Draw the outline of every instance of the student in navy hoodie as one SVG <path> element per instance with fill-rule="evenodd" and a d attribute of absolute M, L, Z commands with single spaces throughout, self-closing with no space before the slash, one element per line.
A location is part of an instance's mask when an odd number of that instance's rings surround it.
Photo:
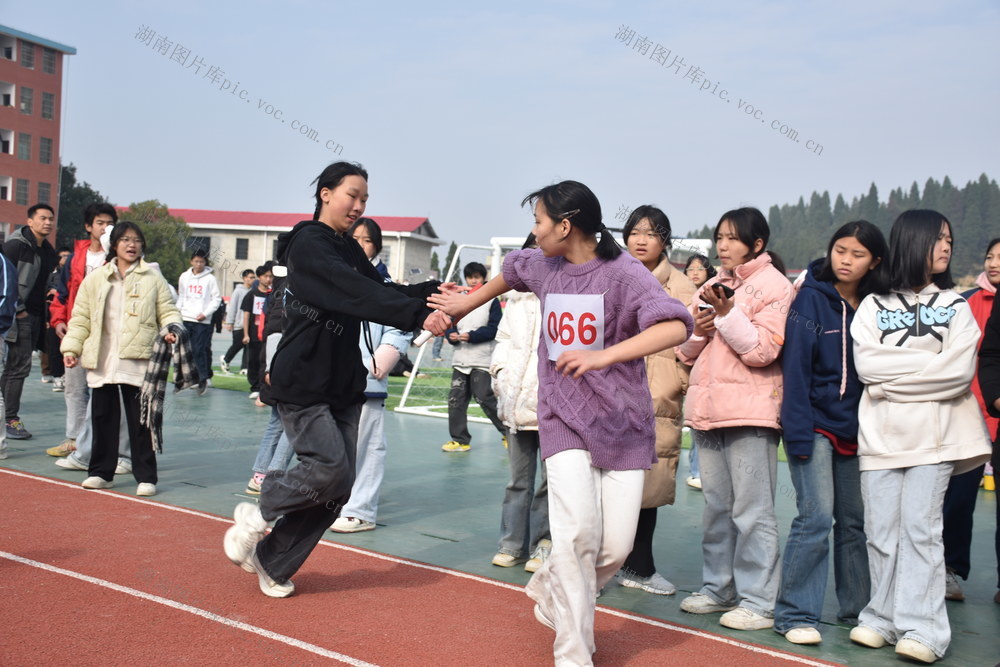
<path fill-rule="evenodd" d="M 779 593 L 775 608 L 774 630 L 796 644 L 819 644 L 822 639 L 818 629 L 827 584 L 830 530 L 834 532 L 834 567 L 840 620 L 853 623 L 871 596 L 857 449 L 858 408 L 863 388 L 854 366 L 850 328 L 856 309 L 867 294 L 885 292 L 883 261 L 889 251 L 883 234 L 867 220 L 846 223 L 831 237 L 826 257 L 812 262 L 787 319 L 783 359 L 784 393 L 781 415 L 790 474 L 796 491 L 798 515 L 793 521 L 784 552 Z"/>

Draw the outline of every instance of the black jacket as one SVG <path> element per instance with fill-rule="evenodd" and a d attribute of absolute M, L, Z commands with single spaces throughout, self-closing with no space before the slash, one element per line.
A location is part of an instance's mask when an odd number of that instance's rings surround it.
<path fill-rule="evenodd" d="M 426 305 L 426 298 L 438 288 L 437 280 L 409 286 L 386 283 L 369 261 L 356 241 L 317 221 L 303 221 L 278 238 L 278 262 L 289 268 L 285 296 L 284 334 L 272 361 L 271 396 L 279 402 L 307 406 L 322 403 L 337 407 L 363 402 L 367 372 L 363 366 L 358 342 L 363 320 L 382 323 L 407 331 L 418 328 L 432 311 Z"/>
<path fill-rule="evenodd" d="M 47 239 L 38 244 L 31 228 L 26 225 L 17 231 L 3 244 L 2 251 L 14 266 L 18 275 L 18 296 L 17 313 L 26 310 L 31 314 L 47 319 L 45 296 L 49 275 L 58 263 L 58 255 Z"/>

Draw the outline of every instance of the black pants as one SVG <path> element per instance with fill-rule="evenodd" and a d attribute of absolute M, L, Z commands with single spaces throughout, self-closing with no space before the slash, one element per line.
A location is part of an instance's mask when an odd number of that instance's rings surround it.
<path fill-rule="evenodd" d="M 156 458 L 149 429 L 140 424 L 139 387 L 125 384 L 109 384 L 91 390 L 93 442 L 88 474 L 112 482 L 119 455 L 119 427 L 122 405 L 124 406 L 129 438 L 134 479 L 140 483 L 157 483 L 157 473 Z"/>
<path fill-rule="evenodd" d="M 63 361 L 63 357 L 60 351 L 60 347 L 61 341 L 55 332 L 55 328 L 47 327 L 45 331 L 45 338 L 46 348 L 48 352 L 50 375 L 55 378 L 63 377 L 65 373 L 65 369 Z"/>
<path fill-rule="evenodd" d="M 243 361 L 245 362 L 248 370 L 247 377 L 251 387 L 251 391 L 260 391 L 262 380 L 262 366 L 260 362 L 263 345 L 261 342 L 251 339 L 244 351 Z"/>
<path fill-rule="evenodd" d="M 474 396 L 483 411 L 500 433 L 505 436 L 506 431 L 497 414 L 497 400 L 492 390 L 492 378 L 488 372 L 474 367 L 468 375 L 454 369 L 448 401 L 448 417 L 451 440 L 468 445 L 472 439 L 468 429 L 468 419 L 467 412 L 470 396 Z"/>
<path fill-rule="evenodd" d="M 7 358 L 3 373 L 0 377 L 0 384 L 5 400 L 5 416 L 8 421 L 19 419 L 19 412 L 24 381 L 30 373 L 33 350 L 40 336 L 42 323 L 41 317 L 29 313 L 24 317 L 15 319 L 11 329 L 7 336 Z"/>
<path fill-rule="evenodd" d="M 225 353 L 224 358 L 227 364 L 230 364 L 237 354 L 244 349 L 243 337 L 244 329 L 233 329 L 232 334 L 232 343 Z M 246 367 L 246 353 L 244 353 L 243 359 L 241 362 L 241 368 Z"/>
<path fill-rule="evenodd" d="M 984 466 L 979 466 L 973 470 L 951 477 L 944 499 L 943 510 L 943 540 L 946 567 L 951 569 L 964 580 L 968 578 L 971 566 L 971 545 L 973 533 L 973 516 L 980 484 L 984 471 Z"/>
<path fill-rule="evenodd" d="M 302 565 L 349 498 L 355 478 L 357 436 L 362 403 L 342 408 L 333 408 L 328 405 L 301 406 L 278 402 L 277 409 L 284 429 L 299 461 L 298 465 L 286 471 L 269 471 L 262 487 L 259 505 L 262 516 L 268 521 L 278 519 L 272 530 L 257 546 L 257 558 L 270 576 L 280 583 L 287 581 Z"/>
<path fill-rule="evenodd" d="M 622 568 L 632 571 L 638 576 L 643 578 L 652 576 L 655 572 L 655 567 L 652 550 L 653 535 L 655 530 L 658 508 L 642 508 L 639 515 L 636 534 L 632 551 L 624 563 Z"/>

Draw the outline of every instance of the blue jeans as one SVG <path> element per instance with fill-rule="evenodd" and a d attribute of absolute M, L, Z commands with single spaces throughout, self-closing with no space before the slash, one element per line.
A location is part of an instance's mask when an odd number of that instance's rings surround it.
<path fill-rule="evenodd" d="M 943 657 L 950 642 L 950 628 L 945 601 L 945 569 L 942 533 L 942 512 L 944 497 L 954 466 L 952 462 L 898 469 L 865 471 L 861 474 L 872 588 L 872 599 L 859 615 L 859 623 L 876 631 L 892 645 L 902 638 L 913 639 L 932 649 L 937 657 Z"/>
<path fill-rule="evenodd" d="M 789 471 L 795 488 L 798 513 L 791 526 L 783 555 L 780 590 L 775 608 L 775 631 L 782 634 L 795 627 L 816 627 L 820 620 L 827 584 L 829 565 L 829 535 L 832 527 L 834 536 L 834 565 L 837 597 L 839 602 L 838 621 L 856 622 L 857 616 L 870 598 L 870 580 L 864 528 L 864 508 L 861 496 L 859 462 L 857 457 L 838 454 L 829 439 L 816 433 L 813 454 L 805 460 L 791 455 L 788 460 Z"/>
<path fill-rule="evenodd" d="M 263 474 L 276 470 L 286 470 L 294 452 L 288 439 L 283 429 L 277 409 L 272 407 L 271 416 L 259 445 L 258 452 L 253 468 L 253 472 Z"/>
<path fill-rule="evenodd" d="M 694 478 L 700 478 L 699 462 L 698 453 L 698 448 L 692 436 L 692 440 L 691 447 L 689 451 L 689 477 Z"/>
<path fill-rule="evenodd" d="M 188 332 L 192 351 L 193 359 L 198 371 L 200 382 L 206 381 L 212 377 L 211 362 L 211 346 L 213 327 L 206 319 L 206 323 L 187 321 L 183 323 Z"/>
<path fill-rule="evenodd" d="M 384 476 L 386 449 L 386 441 L 384 433 L 384 398 L 370 398 L 363 404 L 358 429 L 356 476 L 350 499 L 341 512 L 341 516 L 350 517 L 372 522 L 376 521 L 380 489 Z"/>
<path fill-rule="evenodd" d="M 511 476 L 506 488 L 501 511 L 501 534 L 498 551 L 519 558 L 530 556 L 541 539 L 550 539 L 548 512 L 548 493 L 545 463 L 540 461 L 538 431 L 516 431 L 508 434 L 508 454 Z M 541 472 L 538 488 L 535 489 L 536 469 Z"/>
<path fill-rule="evenodd" d="M 765 616 L 772 617 L 778 587 L 779 538 L 774 507 L 776 480 L 778 432 L 773 429 L 753 427 L 730 427 L 704 431 L 691 431 L 700 450 L 703 493 L 706 502 L 703 518 L 703 586 L 700 592 L 720 604 L 738 605 Z"/>

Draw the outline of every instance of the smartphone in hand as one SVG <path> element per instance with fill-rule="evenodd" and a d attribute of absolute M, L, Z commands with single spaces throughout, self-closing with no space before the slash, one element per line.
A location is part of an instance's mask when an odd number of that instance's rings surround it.
<path fill-rule="evenodd" d="M 728 299 L 733 297 L 735 293 L 734 290 L 726 285 L 719 283 L 715 283 L 708 289 L 712 289 L 715 293 L 716 297 L 722 299 Z M 704 293 L 699 297 L 704 301 Z"/>

